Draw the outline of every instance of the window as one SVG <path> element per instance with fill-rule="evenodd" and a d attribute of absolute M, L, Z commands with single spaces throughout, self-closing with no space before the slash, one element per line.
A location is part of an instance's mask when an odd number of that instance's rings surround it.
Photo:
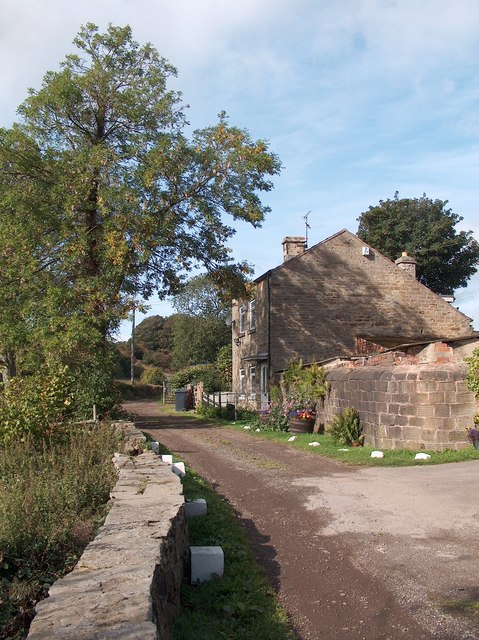
<path fill-rule="evenodd" d="M 244 369 L 240 369 L 239 372 L 239 394 L 242 395 L 245 393 L 245 380 L 246 378 Z"/>
<path fill-rule="evenodd" d="M 249 323 L 249 327 L 250 331 L 255 331 L 256 329 L 256 309 L 255 300 L 251 300 L 249 307 L 250 311 Z"/>
<path fill-rule="evenodd" d="M 249 371 L 249 377 L 250 391 L 254 393 L 255 388 L 256 376 L 256 367 L 254 366 L 250 366 Z"/>
<path fill-rule="evenodd" d="M 246 320 L 246 305 L 242 304 L 239 311 L 239 330 L 240 334 L 245 332 Z"/>

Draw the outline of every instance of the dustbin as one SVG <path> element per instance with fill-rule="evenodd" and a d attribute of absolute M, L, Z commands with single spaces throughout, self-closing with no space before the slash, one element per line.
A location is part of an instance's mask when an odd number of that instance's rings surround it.
<path fill-rule="evenodd" d="M 186 411 L 186 389 L 177 389 L 179 390 L 175 390 L 175 410 L 178 411 Z"/>

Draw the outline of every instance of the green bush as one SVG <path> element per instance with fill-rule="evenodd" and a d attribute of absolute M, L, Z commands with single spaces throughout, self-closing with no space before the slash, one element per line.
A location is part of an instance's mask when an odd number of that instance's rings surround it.
<path fill-rule="evenodd" d="M 223 419 L 229 421 L 234 421 L 236 416 L 235 411 L 234 405 L 228 403 L 220 408 L 219 406 L 213 407 L 214 406 L 202 405 L 196 407 L 195 412 L 198 415 L 208 418 L 218 418 Z"/>
<path fill-rule="evenodd" d="M 83 420 L 92 418 L 92 407 L 95 403 L 98 415 L 104 415 L 117 409 L 119 402 L 119 397 L 113 386 L 107 362 L 98 363 L 91 367 L 79 368 L 73 371 L 67 366 L 54 363 L 36 371 L 33 375 L 13 378 L 0 395 L 0 444 L 14 438 L 23 438 L 28 435 L 39 438 L 53 437 L 62 431 L 62 424 L 71 419 Z"/>
<path fill-rule="evenodd" d="M 144 369 L 141 375 L 140 381 L 144 384 L 158 385 L 162 385 L 166 378 L 164 372 L 160 368 L 156 367 L 150 367 L 145 369 Z"/>
<path fill-rule="evenodd" d="M 23 378 L 17 377 L 12 379 L 0 396 L 0 442 L 4 443 L 16 438 L 24 438 L 29 436 L 41 438 L 54 435 L 56 431 L 61 430 L 63 422 L 72 415 L 75 385 L 75 379 L 69 372 L 68 367 L 64 366 L 54 370 L 48 368 L 31 376 Z"/>
<path fill-rule="evenodd" d="M 346 408 L 343 411 L 336 415 L 328 429 L 335 444 L 350 446 L 362 446 L 364 442 L 364 436 L 362 433 L 362 429 L 358 412 L 352 408 Z"/>
<path fill-rule="evenodd" d="M 158 386 L 139 383 L 132 384 L 128 382 L 119 381 L 115 381 L 115 387 L 120 397 L 123 401 L 140 399 L 155 398 L 161 397 L 162 391 Z"/>
<path fill-rule="evenodd" d="M 467 386 L 472 392 L 475 396 L 479 402 L 479 348 L 476 348 L 473 352 L 472 357 L 465 359 L 468 364 L 468 369 L 466 381 Z"/>
<path fill-rule="evenodd" d="M 207 364 L 203 365 L 194 365 L 180 370 L 172 375 L 170 380 L 171 386 L 175 389 L 180 389 L 185 387 L 189 384 L 193 385 L 202 381 L 204 384 L 204 390 L 207 392 L 214 392 L 219 391 L 219 385 L 216 368 L 214 364 Z"/>

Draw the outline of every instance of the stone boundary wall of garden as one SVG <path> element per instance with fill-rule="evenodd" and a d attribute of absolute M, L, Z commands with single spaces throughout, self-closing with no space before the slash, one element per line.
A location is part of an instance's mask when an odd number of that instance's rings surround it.
<path fill-rule="evenodd" d="M 329 424 L 336 414 L 350 406 L 358 411 L 365 436 L 365 443 L 376 448 L 399 449 L 425 449 L 432 450 L 459 449 L 470 446 L 466 436 L 466 428 L 472 426 L 472 419 L 477 410 L 474 396 L 465 385 L 467 364 L 417 364 L 389 366 L 366 366 L 359 368 L 341 367 L 330 369 L 327 378 L 331 385 L 331 390 L 319 412 L 318 423 Z"/>
<path fill-rule="evenodd" d="M 104 523 L 95 539 L 88 545 L 73 571 L 53 584 L 48 597 L 36 606 L 37 614 L 32 623 L 27 640 L 170 640 L 175 619 L 180 607 L 180 589 L 188 559 L 188 543 L 182 486 L 179 477 L 171 472 L 171 465 L 161 462 L 161 458 L 149 450 L 136 456 L 115 455 L 115 462 L 119 470 L 119 479 L 111 493 L 111 507 Z M 126 425 L 132 442 L 144 439 L 143 435 L 130 424 Z"/>

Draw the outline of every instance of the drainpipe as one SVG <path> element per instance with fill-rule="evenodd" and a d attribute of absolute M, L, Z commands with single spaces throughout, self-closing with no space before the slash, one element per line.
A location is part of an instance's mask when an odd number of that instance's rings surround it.
<path fill-rule="evenodd" d="M 268 311 L 268 334 L 267 343 L 268 353 L 267 357 L 268 377 L 268 398 L 269 396 L 269 386 L 271 371 L 271 293 L 270 278 L 271 272 L 268 272 L 267 277 L 267 289 Z"/>

